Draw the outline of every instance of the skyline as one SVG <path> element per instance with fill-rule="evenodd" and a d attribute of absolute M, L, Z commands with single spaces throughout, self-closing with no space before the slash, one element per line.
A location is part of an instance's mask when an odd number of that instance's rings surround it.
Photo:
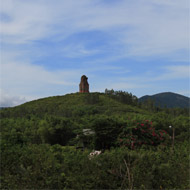
<path fill-rule="evenodd" d="M 189 35 L 189 0 L 136 0 L 132 1 L 128 0 L 85 0 L 80 1 L 72 0 L 31 0 L 27 1 L 21 0 L 2 0 L 0 7 L 0 28 L 1 78 L 0 93 L 1 95 L 0 106 L 15 106 L 31 100 L 52 96 L 61 95 L 78 92 L 79 88 L 80 78 L 83 74 L 87 76 L 90 87 L 90 92 L 102 92 L 106 89 L 120 90 L 130 92 L 138 97 L 164 92 L 172 92 L 181 94 L 190 97 Z"/>

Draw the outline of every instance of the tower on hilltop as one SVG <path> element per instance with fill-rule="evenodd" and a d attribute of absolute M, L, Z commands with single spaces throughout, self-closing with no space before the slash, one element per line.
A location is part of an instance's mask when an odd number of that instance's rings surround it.
<path fill-rule="evenodd" d="M 81 77 L 81 80 L 79 86 L 79 92 L 82 93 L 89 93 L 89 85 L 87 80 L 89 79 L 84 75 Z"/>

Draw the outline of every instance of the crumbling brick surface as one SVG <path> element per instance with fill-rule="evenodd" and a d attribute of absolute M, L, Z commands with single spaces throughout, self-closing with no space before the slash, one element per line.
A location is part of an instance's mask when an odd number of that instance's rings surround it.
<path fill-rule="evenodd" d="M 81 77 L 81 81 L 79 85 L 79 92 L 82 93 L 89 93 L 89 85 L 87 80 L 89 79 L 84 75 Z"/>

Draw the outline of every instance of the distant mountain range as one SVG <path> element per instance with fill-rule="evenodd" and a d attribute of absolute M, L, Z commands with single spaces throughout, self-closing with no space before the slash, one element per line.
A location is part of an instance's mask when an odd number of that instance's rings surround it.
<path fill-rule="evenodd" d="M 151 95 L 146 95 L 140 98 L 139 97 L 139 102 L 145 102 L 149 100 L 152 100 L 154 102 L 155 106 L 165 107 L 170 108 L 189 108 L 190 106 L 190 98 L 182 95 L 170 92 L 163 92 L 165 93 L 160 93 L 150 96 Z"/>

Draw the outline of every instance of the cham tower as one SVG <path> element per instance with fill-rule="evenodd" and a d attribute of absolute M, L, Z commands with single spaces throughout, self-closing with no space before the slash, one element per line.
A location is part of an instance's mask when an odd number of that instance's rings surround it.
<path fill-rule="evenodd" d="M 89 93 L 89 85 L 87 80 L 89 79 L 84 75 L 81 77 L 81 81 L 79 85 L 79 92 L 82 93 Z"/>

